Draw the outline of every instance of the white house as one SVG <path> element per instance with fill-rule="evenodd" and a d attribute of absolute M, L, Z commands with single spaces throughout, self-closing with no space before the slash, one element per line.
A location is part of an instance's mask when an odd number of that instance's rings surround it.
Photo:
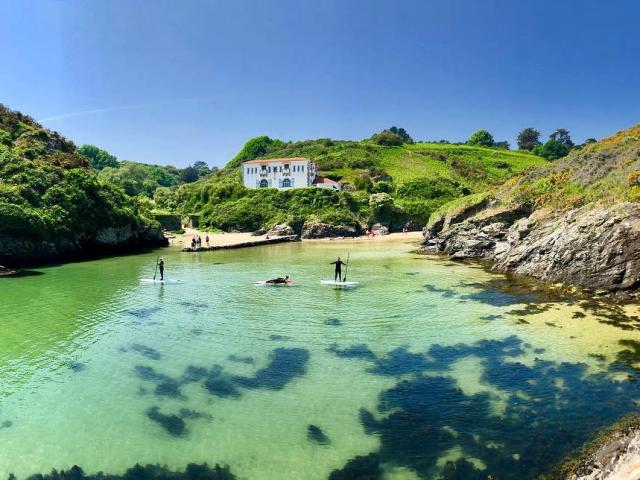
<path fill-rule="evenodd" d="M 339 184 L 331 181 L 335 186 L 315 183 L 323 177 L 317 177 L 317 168 L 315 163 L 305 158 L 295 157 L 293 158 L 265 159 L 250 160 L 242 164 L 244 186 L 248 188 L 276 188 L 280 189 L 295 188 L 301 188 L 315 186 L 339 190 Z"/>

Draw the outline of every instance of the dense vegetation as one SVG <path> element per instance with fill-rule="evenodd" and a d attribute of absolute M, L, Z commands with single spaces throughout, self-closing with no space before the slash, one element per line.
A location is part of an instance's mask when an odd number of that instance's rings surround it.
<path fill-rule="evenodd" d="M 143 195 L 152 199 L 156 190 L 161 187 L 172 187 L 193 182 L 211 173 L 211 171 L 205 162 L 200 161 L 181 169 L 171 166 L 153 165 L 127 161 L 120 161 L 113 155 L 93 145 L 82 145 L 77 152 L 88 158 L 91 169 L 98 172 L 100 178 L 123 188 L 128 195 L 133 196 Z"/>
<path fill-rule="evenodd" d="M 437 143 L 414 143 L 404 129 L 393 127 L 363 141 L 338 141 L 327 139 L 286 142 L 263 136 L 249 140 L 237 156 L 221 170 L 192 184 L 172 189 L 158 189 L 154 197 L 157 206 L 164 209 L 200 214 L 201 224 L 208 228 L 252 230 L 286 222 L 297 229 L 307 220 L 353 226 L 364 226 L 379 222 L 395 228 L 411 221 L 416 227 L 424 225 L 431 213 L 443 204 L 453 199 L 495 187 L 530 166 L 545 163 L 542 159 L 527 152 L 515 152 L 499 148 Z M 340 192 L 312 188 L 278 191 L 274 189 L 250 190 L 242 186 L 239 166 L 244 161 L 255 158 L 280 158 L 284 157 L 306 157 L 317 163 L 321 175 L 341 182 L 345 188 Z"/>
<path fill-rule="evenodd" d="M 78 153 L 74 144 L 60 135 L 45 129 L 29 117 L 0 105 L 0 234 L 7 238 L 25 238 L 32 242 L 45 241 L 58 247 L 58 252 L 65 245 L 69 248 L 90 243 L 99 231 L 106 228 L 127 226 L 134 230 L 154 225 L 141 205 L 116 186 L 102 180 L 88 167 L 89 163 L 86 157 Z"/>

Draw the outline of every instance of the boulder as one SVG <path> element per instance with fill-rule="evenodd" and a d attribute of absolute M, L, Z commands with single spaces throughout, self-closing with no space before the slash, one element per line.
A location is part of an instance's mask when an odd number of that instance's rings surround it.
<path fill-rule="evenodd" d="M 275 237 L 295 235 L 293 228 L 288 225 L 284 224 L 276 224 L 265 233 L 270 237 Z"/>
<path fill-rule="evenodd" d="M 340 225 L 334 225 L 321 222 L 309 221 L 304 223 L 302 229 L 301 238 L 304 239 L 331 238 L 329 237 L 351 237 L 359 235 L 359 229 L 350 226 Z"/>
<path fill-rule="evenodd" d="M 385 235 L 389 234 L 389 229 L 385 226 L 379 223 L 377 223 L 372 226 L 370 230 L 376 235 Z"/>

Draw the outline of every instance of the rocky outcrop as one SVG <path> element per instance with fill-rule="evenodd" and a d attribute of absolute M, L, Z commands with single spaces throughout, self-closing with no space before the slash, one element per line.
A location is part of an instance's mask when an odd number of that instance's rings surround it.
<path fill-rule="evenodd" d="M 385 235 L 389 234 L 389 228 L 379 223 L 376 223 L 378 224 L 374 224 L 371 228 L 371 231 L 376 235 L 380 236 L 381 235 Z"/>
<path fill-rule="evenodd" d="M 29 236 L 6 233 L 0 233 L 0 261 L 7 265 L 18 266 L 30 264 L 81 258 L 88 255 L 98 255 L 103 253 L 129 251 L 141 248 L 168 246 L 168 240 L 159 228 L 131 225 L 115 228 L 111 227 L 99 230 L 93 238 L 79 237 L 71 238 L 61 237 L 49 240 L 45 240 Z"/>
<path fill-rule="evenodd" d="M 305 222 L 302 228 L 301 238 L 304 239 L 330 238 L 331 237 L 348 237 L 359 236 L 360 230 L 354 227 L 342 225 L 334 225 L 315 221 L 313 222 Z"/>
<path fill-rule="evenodd" d="M 526 209 L 517 206 L 483 211 L 461 223 L 453 225 L 436 233 L 425 231 L 425 238 L 421 252 L 427 254 L 444 254 L 456 259 L 480 258 L 493 261 L 493 268 L 500 271 L 509 271 L 551 282 L 573 284 L 590 289 L 605 290 L 610 292 L 636 290 L 640 285 L 640 211 L 635 203 L 628 203 L 610 207 L 595 207 L 591 205 L 564 213 L 541 210 L 527 216 Z"/>
<path fill-rule="evenodd" d="M 270 237 L 275 237 L 288 236 L 295 235 L 293 228 L 286 224 L 277 224 L 267 231 L 266 235 Z"/>

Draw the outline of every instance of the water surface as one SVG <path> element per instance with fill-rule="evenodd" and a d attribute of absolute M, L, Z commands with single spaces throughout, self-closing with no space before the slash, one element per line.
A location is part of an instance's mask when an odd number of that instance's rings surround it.
<path fill-rule="evenodd" d="M 189 254 L 163 249 L 168 276 L 182 281 L 172 285 L 141 284 L 139 278 L 152 276 L 157 252 L 39 269 L 40 274 L 0 282 L 0 477 L 14 473 L 20 478 L 78 464 L 87 472 L 120 473 L 135 464 L 157 463 L 181 470 L 190 462 L 226 463 L 239 479 L 325 478 L 358 456 L 373 455 L 349 464 L 353 469 L 380 469 L 386 479 L 486 478 L 489 473 L 500 479 L 532 479 L 593 430 L 634 409 L 640 396 L 635 367 L 640 349 L 637 309 L 547 296 L 476 267 L 416 256 L 406 243 L 369 241 L 357 244 L 350 242 L 308 242 L 239 250 Z M 319 285 L 319 279 L 331 277 L 330 261 L 349 252 L 351 260 L 349 279 L 363 282 L 361 288 L 343 291 Z M 289 274 L 297 283 L 291 288 L 258 287 L 253 281 Z"/>

